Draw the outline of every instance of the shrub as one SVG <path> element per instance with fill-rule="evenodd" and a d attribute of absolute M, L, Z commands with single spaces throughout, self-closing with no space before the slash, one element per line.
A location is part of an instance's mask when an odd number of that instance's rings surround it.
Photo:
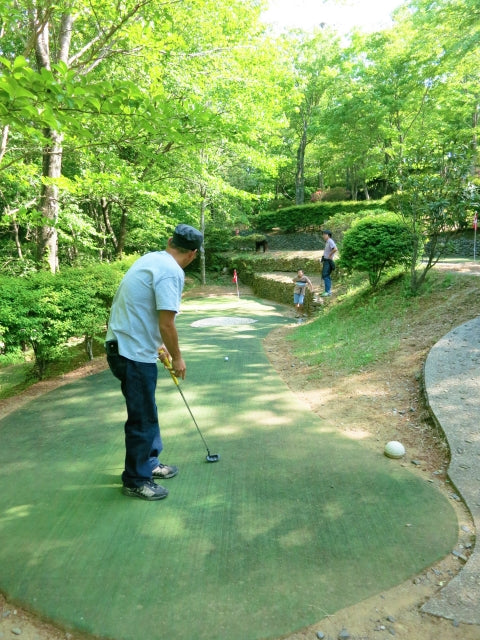
<path fill-rule="evenodd" d="M 110 264 L 103 263 L 81 268 L 67 268 L 58 274 L 47 272 L 38 272 L 25 277 L 3 278 L 0 293 L 0 334 L 5 355 L 17 353 L 20 348 L 31 347 L 35 358 L 35 374 L 40 379 L 44 377 L 47 368 L 50 363 L 62 357 L 68 349 L 68 339 L 84 337 L 87 355 L 92 356 L 92 343 L 96 336 L 104 335 L 110 307 L 117 287 L 124 273 L 134 258 L 132 258 Z"/>
<path fill-rule="evenodd" d="M 311 198 L 311 202 L 342 202 L 348 200 L 350 200 L 351 196 L 350 192 L 346 189 L 342 187 L 336 187 L 323 190 L 318 190 L 312 194 Z"/>
<path fill-rule="evenodd" d="M 257 229 L 264 231 L 269 231 L 275 228 L 279 228 L 286 232 L 293 232 L 306 229 L 313 230 L 320 230 L 327 220 L 339 214 L 349 214 L 353 216 L 360 211 L 368 211 L 372 213 L 379 209 L 385 210 L 386 206 L 386 200 L 369 201 L 320 202 L 291 206 L 275 211 L 268 211 L 258 214 L 252 221 Z"/>
<path fill-rule="evenodd" d="M 362 208 L 338 213 L 325 221 L 324 228 L 328 228 L 332 233 L 334 239 L 337 245 L 342 246 L 344 233 L 359 221 L 367 217 L 371 217 L 371 218 L 391 213 L 386 208 L 373 209 L 375 210 Z"/>
<path fill-rule="evenodd" d="M 61 306 L 61 293 L 55 288 L 55 276 L 48 272 L 39 272 L 25 278 L 10 278 L 2 285 L 0 323 L 4 328 L 3 336 L 7 352 L 22 345 L 31 347 L 35 357 L 35 373 L 38 378 L 42 379 L 49 363 L 61 356 L 65 349 L 66 342 L 71 335 L 71 321 L 63 312 Z"/>
<path fill-rule="evenodd" d="M 344 234 L 340 264 L 347 271 L 360 271 L 368 274 L 370 284 L 375 287 L 386 269 L 400 264 L 407 265 L 411 257 L 413 249 L 413 238 L 406 224 L 396 214 L 385 214 L 378 216 L 365 218 L 354 225 Z"/>
<path fill-rule="evenodd" d="M 104 335 L 106 326 L 113 297 L 123 275 L 131 261 L 127 260 L 110 264 L 102 263 L 91 265 L 83 269 L 73 268 L 64 270 L 58 275 L 57 285 L 62 297 L 61 306 L 64 316 L 70 318 L 72 337 L 83 337 L 86 355 L 89 359 L 93 359 L 93 343 L 97 336 Z"/>
<path fill-rule="evenodd" d="M 233 246 L 234 250 L 256 250 L 256 243 L 265 242 L 266 238 L 264 234 L 253 233 L 248 235 L 241 235 L 233 236 L 230 240 Z"/>
<path fill-rule="evenodd" d="M 322 264 L 319 259 L 309 258 L 296 254 L 291 255 L 287 252 L 280 256 L 276 254 L 274 258 L 267 252 L 266 254 L 262 253 L 245 253 L 228 256 L 227 262 L 228 268 L 232 273 L 235 268 L 242 283 L 252 285 L 254 274 L 272 272 L 295 272 L 301 269 L 310 274 L 321 274 L 322 270 Z"/>

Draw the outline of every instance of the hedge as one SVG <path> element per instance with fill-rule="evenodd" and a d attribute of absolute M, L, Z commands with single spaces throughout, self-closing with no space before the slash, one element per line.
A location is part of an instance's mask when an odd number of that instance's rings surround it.
<path fill-rule="evenodd" d="M 330 202 L 319 202 L 292 206 L 274 211 L 264 211 L 251 220 L 257 230 L 268 232 L 276 228 L 286 232 L 293 232 L 307 229 L 313 231 L 319 231 L 326 220 L 338 214 L 343 214 L 347 213 L 354 214 L 361 211 L 368 211 L 375 212 L 375 210 L 388 208 L 388 197 L 380 200 Z"/>
<path fill-rule="evenodd" d="M 255 295 L 262 298 L 275 301 L 284 304 L 289 305 L 293 307 L 293 300 L 294 284 L 291 278 L 284 276 L 277 276 L 273 274 L 255 274 L 252 279 L 251 286 Z M 305 313 L 310 314 L 314 310 L 313 293 L 308 289 L 306 289 L 303 307 Z"/>
<path fill-rule="evenodd" d="M 289 254 L 287 251 L 283 257 L 279 252 L 275 252 L 275 257 L 270 257 L 268 253 L 254 254 L 236 254 L 228 256 L 227 263 L 229 269 L 232 273 L 235 268 L 241 281 L 248 285 L 252 285 L 254 275 L 260 273 L 265 273 L 277 271 L 284 272 L 295 272 L 301 269 L 308 274 L 321 274 L 322 270 L 322 265 L 319 259 L 304 257 L 298 254 Z"/>
<path fill-rule="evenodd" d="M 230 243 L 234 250 L 250 250 L 254 251 L 257 247 L 257 243 L 261 243 L 267 240 L 264 234 L 253 233 L 248 235 L 244 235 L 232 236 L 230 239 Z"/>

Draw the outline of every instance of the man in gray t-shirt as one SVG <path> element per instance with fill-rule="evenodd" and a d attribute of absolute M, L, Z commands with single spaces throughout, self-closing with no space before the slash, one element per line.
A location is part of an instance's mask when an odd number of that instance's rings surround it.
<path fill-rule="evenodd" d="M 175 322 L 175 317 L 179 310 L 184 281 L 184 268 L 194 260 L 203 242 L 203 236 L 198 230 L 188 225 L 178 225 L 165 250 L 144 255 L 135 262 L 125 275 L 115 295 L 112 305 L 105 344 L 108 363 L 112 372 L 120 381 L 127 408 L 127 420 L 125 424 L 125 444 L 126 448 L 125 467 L 122 476 L 124 494 L 149 500 L 158 500 L 167 496 L 168 491 L 155 483 L 155 479 L 171 478 L 178 473 L 177 467 L 164 465 L 158 459 L 163 447 L 161 439 L 155 398 L 158 352 L 161 347 L 171 359 L 173 371 L 177 377 L 185 378 L 186 366 L 180 350 Z"/>
<path fill-rule="evenodd" d="M 333 259 L 338 250 L 336 245 L 332 237 L 332 232 L 328 230 L 323 230 L 322 234 L 325 244 L 324 253 L 322 257 L 322 279 L 324 280 L 325 290 L 321 295 L 322 297 L 331 296 L 331 274 L 335 268 L 335 264 Z"/>
<path fill-rule="evenodd" d="M 170 252 L 166 251 L 147 253 L 137 260 L 125 275 L 114 297 L 106 339 L 118 341 L 120 355 L 135 361 L 156 363 L 158 358 L 158 348 L 163 343 L 159 323 L 159 316 L 162 311 L 169 311 L 174 316 L 179 310 L 184 281 L 184 272 Z"/>

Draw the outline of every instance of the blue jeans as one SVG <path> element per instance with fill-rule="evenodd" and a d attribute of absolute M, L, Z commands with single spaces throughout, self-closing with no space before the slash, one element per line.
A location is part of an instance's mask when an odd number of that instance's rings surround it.
<path fill-rule="evenodd" d="M 121 381 L 121 389 L 126 401 L 127 413 L 127 420 L 125 424 L 125 445 L 126 449 L 125 466 L 122 476 L 123 485 L 130 487 L 139 487 L 152 478 L 152 470 L 158 466 L 159 462 L 158 458 L 163 448 L 160 433 L 155 395 L 158 374 L 157 365 L 152 363 L 142 363 L 130 360 L 118 354 L 111 354 L 106 357 L 113 375 Z"/>
<path fill-rule="evenodd" d="M 331 267 L 329 261 L 325 260 L 322 264 L 322 278 L 324 282 L 325 288 L 325 293 L 331 293 L 331 288 L 332 284 L 330 275 L 331 273 Z"/>

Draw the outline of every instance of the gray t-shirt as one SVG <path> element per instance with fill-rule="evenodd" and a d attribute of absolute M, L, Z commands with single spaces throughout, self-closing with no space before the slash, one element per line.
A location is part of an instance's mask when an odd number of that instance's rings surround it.
<path fill-rule="evenodd" d="M 325 244 L 324 253 L 323 255 L 325 259 L 332 259 L 332 257 L 334 253 L 336 248 L 337 248 L 335 243 L 331 237 L 329 237 L 326 242 Z"/>
<path fill-rule="evenodd" d="M 106 340 L 118 340 L 119 354 L 136 362 L 153 363 L 157 361 L 159 347 L 162 343 L 158 322 L 160 309 L 178 313 L 184 284 L 184 272 L 173 257 L 166 251 L 148 253 L 138 259 L 126 273 L 115 295 L 111 310 Z"/>

